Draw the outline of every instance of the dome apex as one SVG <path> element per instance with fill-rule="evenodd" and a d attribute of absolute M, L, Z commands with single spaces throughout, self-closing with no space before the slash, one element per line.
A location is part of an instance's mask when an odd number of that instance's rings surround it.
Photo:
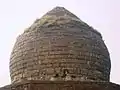
<path fill-rule="evenodd" d="M 45 15 L 54 15 L 58 17 L 59 16 L 66 16 L 73 17 L 79 19 L 78 17 L 63 7 L 60 7 L 58 6 L 54 8 Z"/>
<path fill-rule="evenodd" d="M 60 6 L 56 6 L 56 7 L 52 9 L 61 10 L 67 10 L 65 8 Z"/>

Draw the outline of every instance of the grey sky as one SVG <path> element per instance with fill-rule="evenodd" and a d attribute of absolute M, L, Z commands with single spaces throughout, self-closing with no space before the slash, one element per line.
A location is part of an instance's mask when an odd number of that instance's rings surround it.
<path fill-rule="evenodd" d="M 12 50 L 12 48 L 15 42 L 16 37 L 21 33 L 23 32 L 25 28 L 29 27 L 35 20 L 37 18 L 39 18 L 48 11 L 52 9 L 53 7 L 58 6 L 62 6 L 64 7 L 75 14 L 82 20 L 102 33 L 103 38 L 109 50 L 111 58 L 112 65 L 111 76 L 111 81 L 120 84 L 120 71 L 119 73 L 120 65 L 119 57 L 120 45 L 120 26 L 120 0 L 0 0 L 0 63 L 0 86 L 3 86 L 10 83 L 9 70 L 9 62 L 10 54 Z"/>

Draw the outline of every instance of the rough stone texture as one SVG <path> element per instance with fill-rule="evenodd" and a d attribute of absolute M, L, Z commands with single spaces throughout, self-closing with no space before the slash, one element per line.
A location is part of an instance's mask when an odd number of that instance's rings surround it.
<path fill-rule="evenodd" d="M 108 82 L 86 82 L 82 81 L 84 82 L 74 81 L 53 81 L 55 82 L 47 81 L 41 81 L 43 82 L 39 81 L 26 81 L 28 82 L 23 82 L 20 84 L 11 85 L 11 90 L 120 90 L 120 86 L 116 84 Z"/>
<path fill-rule="evenodd" d="M 10 72 L 12 83 L 17 83 L 22 81 L 23 80 L 38 80 L 45 81 L 43 80 L 58 81 L 66 81 L 70 80 L 77 81 L 109 81 L 110 69 L 111 67 L 109 53 L 106 46 L 105 45 L 103 40 L 101 34 L 85 23 L 83 22 L 77 17 L 65 9 L 66 8 L 57 7 L 52 10 L 45 15 L 40 19 L 36 20 L 33 25 L 24 31 L 24 33 L 20 35 L 17 39 L 12 52 L 11 54 L 10 63 Z"/>
<path fill-rule="evenodd" d="M 51 81 L 23 81 L 23 82 L 15 84 L 8 85 L 0 88 L 0 90 L 120 90 L 120 85 L 115 84 L 110 82 L 90 82 L 82 81 L 84 82 L 74 81 L 53 81 L 55 82 Z"/>
<path fill-rule="evenodd" d="M 0 90 L 11 90 L 11 85 L 7 85 L 3 87 L 0 87 Z"/>

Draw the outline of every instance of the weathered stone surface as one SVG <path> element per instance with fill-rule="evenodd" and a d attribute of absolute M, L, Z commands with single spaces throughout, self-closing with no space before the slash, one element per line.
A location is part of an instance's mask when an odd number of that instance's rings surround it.
<path fill-rule="evenodd" d="M 3 87 L 0 87 L 0 90 L 11 90 L 11 85 L 7 85 Z"/>
<path fill-rule="evenodd" d="M 12 83 L 15 83 L 20 82 L 23 80 L 48 80 L 48 81 L 54 78 L 54 80 L 62 81 L 66 81 L 66 78 L 71 77 L 69 79 L 73 80 L 74 81 L 109 81 L 110 69 L 111 67 L 109 53 L 100 33 L 92 28 L 82 21 L 76 16 L 71 13 L 65 9 L 60 7 L 58 7 L 49 12 L 40 19 L 38 19 L 26 30 L 17 39 L 12 52 L 11 54 L 10 65 L 10 72 Z"/>
<path fill-rule="evenodd" d="M 84 82 L 74 81 L 53 81 L 55 82 L 51 81 L 28 81 L 24 82 L 20 83 L 22 84 L 18 83 L 20 84 L 11 85 L 11 90 L 120 90 L 120 86 L 116 84 L 108 82 L 90 82 L 82 81 Z"/>
<path fill-rule="evenodd" d="M 120 86 L 116 84 L 109 82 L 95 82 L 91 81 L 93 82 L 89 82 L 83 81 L 84 82 L 74 81 L 34 81 L 28 80 L 30 81 L 24 81 L 20 83 L 8 85 L 5 86 L 0 88 L 0 90 L 120 90 Z"/>

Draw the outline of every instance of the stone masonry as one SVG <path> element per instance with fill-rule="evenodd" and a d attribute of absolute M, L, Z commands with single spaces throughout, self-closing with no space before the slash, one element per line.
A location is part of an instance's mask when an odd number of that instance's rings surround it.
<path fill-rule="evenodd" d="M 110 75 L 111 62 L 110 61 L 109 53 L 100 33 L 82 21 L 76 16 L 64 8 L 62 7 L 57 7 L 45 14 L 41 19 L 37 19 L 31 26 L 24 31 L 24 33 L 19 36 L 18 37 L 14 46 L 13 50 L 11 54 L 10 63 L 10 74 L 12 82 L 13 83 L 17 83 L 21 82 L 25 80 L 30 80 L 51 81 L 70 81 L 68 80 L 77 81 L 109 81 Z"/>

